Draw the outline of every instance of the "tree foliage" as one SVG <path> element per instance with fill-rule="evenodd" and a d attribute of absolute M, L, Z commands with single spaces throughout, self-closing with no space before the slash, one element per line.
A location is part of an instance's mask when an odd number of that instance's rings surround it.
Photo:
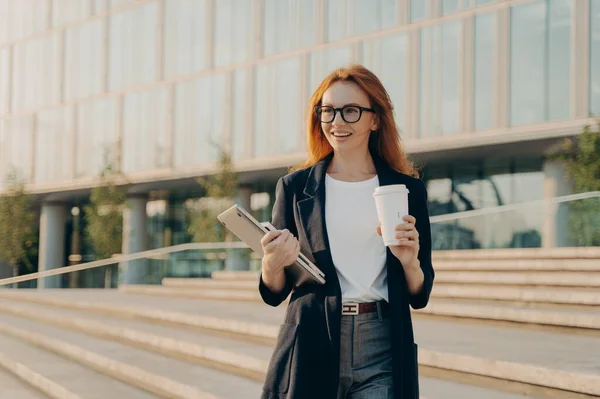
<path fill-rule="evenodd" d="M 556 148 L 550 151 L 549 159 L 557 161 L 563 165 L 567 175 L 572 181 L 574 192 L 581 192 L 600 191 L 600 119 L 595 126 L 585 126 L 581 135 L 574 139 L 566 139 Z M 568 203 L 569 234 L 580 246 L 600 246 L 600 198 L 591 198 Z"/>
<path fill-rule="evenodd" d="M 32 199 L 30 195 L 25 192 L 24 184 L 19 181 L 15 172 L 10 172 L 7 178 L 8 186 L 7 194 L 0 197 L 0 260 L 10 265 L 13 271 L 14 276 L 18 275 L 19 267 L 21 265 L 25 266 L 29 271 L 33 271 L 32 259 L 37 255 L 36 214 L 32 208 Z"/>
<path fill-rule="evenodd" d="M 123 219 L 123 210 L 126 199 L 126 194 L 124 190 L 116 184 L 116 179 L 118 175 L 110 164 L 105 167 L 100 176 L 101 181 L 100 185 L 92 189 L 90 199 L 90 204 L 84 207 L 86 222 L 85 232 L 93 247 L 97 258 L 107 258 L 122 251 Z"/>
<path fill-rule="evenodd" d="M 203 189 L 205 196 L 195 202 L 189 212 L 190 225 L 187 231 L 192 235 L 194 242 L 220 242 L 227 241 L 231 238 L 228 232 L 217 220 L 218 215 L 233 205 L 237 194 L 238 179 L 238 175 L 234 168 L 231 156 L 228 152 L 221 150 L 220 155 L 217 174 L 197 179 Z"/>

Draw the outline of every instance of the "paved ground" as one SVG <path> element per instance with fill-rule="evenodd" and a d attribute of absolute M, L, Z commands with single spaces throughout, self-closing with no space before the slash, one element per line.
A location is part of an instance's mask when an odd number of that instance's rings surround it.
<path fill-rule="evenodd" d="M 19 379 L 6 371 L 0 369 L 0 399 L 47 399 L 47 397 L 41 393 L 27 385 Z M 4 338 L 2 337 L 0 341 Z"/>

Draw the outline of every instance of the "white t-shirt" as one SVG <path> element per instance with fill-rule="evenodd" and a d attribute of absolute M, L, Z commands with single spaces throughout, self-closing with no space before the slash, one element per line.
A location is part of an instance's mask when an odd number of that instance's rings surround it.
<path fill-rule="evenodd" d="M 377 176 L 365 181 L 355 182 L 346 182 L 335 179 L 326 174 L 326 199 L 325 214 L 327 231 L 332 257 L 340 282 L 342 294 L 342 302 L 370 302 L 382 300 L 388 301 L 387 271 L 385 267 L 386 259 L 386 248 L 381 237 L 375 232 L 379 222 L 373 192 L 379 185 L 379 180 Z"/>

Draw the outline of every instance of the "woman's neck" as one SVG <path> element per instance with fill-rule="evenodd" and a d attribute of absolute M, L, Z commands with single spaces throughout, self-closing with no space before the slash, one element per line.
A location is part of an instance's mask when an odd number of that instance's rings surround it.
<path fill-rule="evenodd" d="M 353 153 L 350 157 L 348 154 L 335 153 L 328 169 L 328 173 L 344 180 L 361 180 L 372 177 L 376 174 L 376 169 L 372 158 L 368 150 L 359 156 Z"/>

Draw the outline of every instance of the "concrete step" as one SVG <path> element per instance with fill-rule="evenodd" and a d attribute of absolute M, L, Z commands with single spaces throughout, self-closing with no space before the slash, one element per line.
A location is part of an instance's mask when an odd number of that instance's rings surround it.
<path fill-rule="evenodd" d="M 600 306 L 600 290 L 596 289 L 568 288 L 526 287 L 495 286 L 491 285 L 473 285 L 443 284 L 438 284 L 433 287 L 432 298 L 460 298 L 478 300 L 491 300 L 517 302 L 580 305 L 584 311 L 586 307 L 593 306 Z"/>
<path fill-rule="evenodd" d="M 165 397 L 194 398 L 255 398 L 260 396 L 261 383 L 237 376 L 222 371 L 138 349 L 118 343 L 92 337 L 78 333 L 9 315 L 0 314 L 0 323 L 11 326 L 13 330 L 19 330 L 19 337 L 24 335 L 21 331 L 35 331 L 38 335 L 65 342 L 92 353 L 100 353 L 117 364 L 113 369 L 118 373 L 125 369 L 126 365 L 147 373 L 144 381 L 144 385 L 155 384 L 161 386 Z M 2 331 L 6 330 L 6 326 L 2 326 Z"/>
<path fill-rule="evenodd" d="M 217 280 L 209 278 L 164 278 L 162 281 L 162 286 L 177 288 L 185 288 L 196 289 L 200 288 L 219 289 L 248 290 L 257 290 L 258 286 L 257 280 L 241 280 L 237 281 L 235 280 L 229 281 Z"/>
<path fill-rule="evenodd" d="M 419 313 L 459 317 L 469 317 L 520 322 L 583 328 L 600 328 L 600 293 L 591 290 L 585 291 L 580 289 L 576 291 L 553 289 L 513 287 L 440 285 L 434 287 L 431 301 L 427 308 L 419 310 Z M 119 291 L 129 294 L 152 296 L 177 297 L 238 302 L 263 302 L 257 290 L 237 290 L 185 288 L 138 285 L 120 286 Z M 555 309 L 531 307 L 525 310 L 517 305 L 522 304 L 543 305 L 549 304 L 568 305 L 578 313 L 568 314 L 569 310 L 559 307 Z M 473 302 L 450 302 L 449 299 L 467 299 Z"/>
<path fill-rule="evenodd" d="M 600 273 L 600 259 L 515 259 L 511 260 L 497 259 L 460 259 L 456 260 L 433 260 L 436 276 L 450 275 L 455 272 L 459 272 L 463 275 L 468 276 L 477 274 L 473 272 L 485 273 L 490 273 L 489 276 L 498 276 L 504 274 L 508 276 L 545 276 L 536 278 L 551 279 L 550 285 L 554 285 L 555 278 L 562 276 L 558 272 L 571 273 L 562 275 L 581 281 L 588 276 L 593 276 L 593 286 L 598 286 L 598 280 Z M 259 272 L 253 271 L 224 271 L 212 271 L 211 276 L 213 280 L 234 282 L 232 281 L 258 282 Z M 174 286 L 181 286 L 184 279 L 174 279 L 174 283 L 168 278 L 165 285 Z M 574 277 L 581 273 L 581 277 Z"/>
<path fill-rule="evenodd" d="M 537 271 L 535 272 L 548 271 L 595 272 L 600 272 L 600 259 L 478 259 L 456 259 L 434 260 L 433 263 L 435 271 L 500 271 L 504 272 L 511 271 Z"/>
<path fill-rule="evenodd" d="M 428 377 L 424 377 L 421 372 L 420 381 L 420 398 L 439 399 L 519 399 L 536 398 L 543 399 L 547 398 L 537 389 L 528 389 L 521 386 L 510 386 L 504 382 L 499 383 L 497 388 L 493 386 L 477 386 L 460 382 Z M 565 395 L 562 391 L 558 395 Z M 533 392 L 525 394 L 528 390 Z M 510 390 L 515 391 L 517 392 L 510 392 Z"/>
<path fill-rule="evenodd" d="M 521 273 L 517 272 L 444 272 L 437 272 L 433 297 L 455 297 L 493 299 L 516 301 L 559 303 L 564 303 L 580 305 L 600 305 L 600 291 L 591 288 L 600 287 L 600 273 L 544 272 Z M 227 281 L 204 278 L 164 279 L 162 286 L 140 286 L 120 286 L 123 291 L 131 293 L 142 293 L 147 290 L 149 294 L 169 293 L 173 295 L 179 294 L 192 297 L 208 292 L 210 297 L 217 295 L 220 290 L 232 292 L 233 295 L 224 297 L 247 299 L 254 296 L 247 296 L 248 291 L 256 293 L 258 284 L 254 281 Z M 569 298 L 564 299 L 565 295 Z"/>
<path fill-rule="evenodd" d="M 552 272 L 538 271 L 504 271 L 500 272 L 488 271 L 460 271 L 436 270 L 435 285 L 444 283 L 465 284 L 475 284 L 525 286 L 570 287 L 580 287 L 585 288 L 600 287 L 600 272 L 566 272 L 556 271 Z M 162 286 L 182 288 L 234 289 L 239 290 L 256 290 L 258 285 L 257 279 L 237 280 L 233 279 L 189 278 L 165 278 L 162 282 Z"/>
<path fill-rule="evenodd" d="M 568 259 L 600 259 L 600 247 L 565 247 L 563 248 L 522 248 L 490 249 L 458 250 L 437 251 L 433 251 L 432 256 L 435 261 L 441 260 L 488 259 Z"/>
<path fill-rule="evenodd" d="M 181 348 L 192 342 L 204 344 L 210 341 L 211 345 L 223 345 L 227 347 L 227 351 L 243 349 L 245 355 L 260 357 L 265 361 L 270 355 L 270 348 L 263 345 L 251 344 L 257 347 L 253 350 L 243 346 L 232 347 L 233 341 L 221 337 L 214 341 L 206 334 L 182 329 L 179 324 L 167 325 L 163 324 L 159 326 L 142 321 L 113 317 L 89 313 L 95 308 L 88 306 L 79 311 L 50 308 L 44 305 L 18 304 L 8 301 L 4 308 L 12 309 L 13 313 L 29 318 L 35 318 L 42 323 L 53 323 L 57 319 L 68 319 L 72 328 L 79 329 L 85 324 L 84 319 L 96 322 L 88 325 L 87 334 L 96 334 L 103 328 L 98 328 L 99 324 L 119 326 L 125 335 L 131 338 L 136 338 L 131 329 L 154 334 L 158 334 L 182 341 Z M 456 371 L 466 368 L 473 363 L 480 366 L 485 366 L 485 371 L 501 377 L 508 371 L 511 378 L 516 377 L 509 372 L 516 366 L 520 372 L 549 372 L 555 376 L 563 372 L 559 370 L 546 370 L 530 364 L 523 364 L 512 362 L 496 367 L 495 362 L 490 366 L 485 358 L 481 358 L 478 354 L 466 353 L 450 353 L 446 351 L 431 351 L 425 342 L 417 334 L 417 341 L 420 345 L 420 358 L 422 366 L 447 367 Z M 466 398 L 487 397 L 502 399 L 515 398 L 513 394 L 502 392 L 503 389 L 480 388 L 465 384 L 454 382 L 450 383 L 439 379 L 424 378 L 422 385 L 422 391 L 428 398 L 462 397 Z M 448 338 L 448 331 L 451 335 L 448 342 L 450 349 L 460 349 L 465 342 L 456 342 L 458 337 L 466 336 L 462 330 L 456 330 L 456 323 L 430 327 L 424 327 L 428 333 L 443 331 L 443 336 Z M 276 332 L 276 328 L 280 321 L 281 308 L 270 308 L 274 314 L 273 322 L 277 324 L 256 332 L 262 334 L 273 344 Z M 255 319 L 264 313 L 264 307 L 254 305 L 253 309 L 245 308 L 246 317 Z M 200 301 L 186 300 L 179 299 L 177 308 L 186 308 L 183 303 L 188 302 L 188 308 L 198 310 Z M 211 316 L 215 314 L 230 316 L 230 314 L 225 314 L 219 306 L 209 306 L 202 310 L 210 312 L 203 316 Z M 568 372 L 568 378 L 574 378 L 578 384 L 586 378 L 575 373 Z M 114 291 L 120 296 L 114 301 L 123 304 L 128 297 Z M 455 392 L 457 396 L 443 396 L 443 391 Z M 223 305 L 231 307 L 231 303 L 221 303 L 213 302 L 212 305 Z M 424 336 L 435 344 L 436 337 Z M 190 320 L 200 315 L 196 314 L 188 314 Z M 160 311 L 153 303 L 147 302 L 147 304 Z M 221 328 L 226 329 L 227 325 L 225 320 Z M 486 337 L 480 336 L 478 341 L 484 341 Z M 471 373 L 478 368 L 474 367 L 467 372 Z M 520 397 L 538 397 L 526 395 Z M 189 326 L 198 327 L 197 323 Z M 533 353 L 538 349 L 533 347 Z M 139 301 L 141 297 L 134 297 Z M 442 362 L 436 361 L 443 358 Z"/>
<path fill-rule="evenodd" d="M 224 289 L 209 287 L 200 289 L 195 287 L 177 287 L 157 285 L 149 285 L 138 284 L 134 285 L 120 285 L 118 290 L 125 293 L 132 294 L 150 295 L 169 296 L 219 300 L 230 301 L 262 301 L 256 283 L 254 290 L 246 289 Z"/>
<path fill-rule="evenodd" d="M 225 334 L 217 334 L 190 330 L 181 326 L 160 324 L 134 319 L 124 319 L 72 309 L 49 308 L 43 305 L 4 300 L 0 305 L 0 314 L 6 314 L 103 339 L 110 340 L 164 355 L 236 374 L 259 381 L 263 381 L 272 351 L 271 345 L 252 343 L 229 337 Z"/>
<path fill-rule="evenodd" d="M 103 399 L 108 397 L 121 398 L 142 399 L 159 398 L 157 396 L 136 388 L 58 355 L 31 344 L 22 341 L 14 337 L 3 334 L 0 339 L 2 346 L 1 350 L 4 355 L 16 362 L 22 364 L 36 373 L 69 391 L 73 395 L 78 398 Z M 6 323 L 6 319 L 0 314 L 0 323 Z"/>
<path fill-rule="evenodd" d="M 435 282 L 436 285 L 442 283 L 503 285 L 526 286 L 570 287 L 576 287 L 589 288 L 596 287 L 600 288 L 600 272 L 565 272 L 557 271 L 553 272 L 535 271 L 499 272 L 477 271 L 450 271 L 442 270 L 436 271 Z"/>
<path fill-rule="evenodd" d="M 50 397 L 45 395 L 40 391 L 30 385 L 30 384 L 16 376 L 11 372 L 0 369 L 0 399 L 47 399 Z M 19 368 L 23 368 L 22 364 Z"/>
<path fill-rule="evenodd" d="M 517 326 L 511 326 L 443 319 L 421 318 L 414 319 L 416 339 L 420 346 L 419 363 L 424 366 L 508 380 L 594 395 L 600 395 L 600 347 L 597 333 L 590 336 L 554 331 L 525 329 Z M 265 342 L 273 343 L 285 311 L 284 307 L 272 308 L 267 313 L 264 306 L 259 304 L 246 304 L 242 307 L 234 306 L 232 302 L 192 300 L 188 299 L 133 296 L 113 291 L 105 292 L 98 290 L 84 296 L 89 301 L 81 305 L 80 310 L 100 312 L 118 317 L 135 317 L 154 322 L 234 334 L 241 338 L 254 340 L 262 336 Z M 70 291 L 65 293 L 52 292 L 48 295 L 25 295 L 42 299 L 38 302 L 49 306 L 58 305 L 57 298 L 62 297 L 62 308 L 78 306 L 77 297 L 82 298 L 81 293 Z M 131 297 L 136 306 L 126 305 Z"/>

